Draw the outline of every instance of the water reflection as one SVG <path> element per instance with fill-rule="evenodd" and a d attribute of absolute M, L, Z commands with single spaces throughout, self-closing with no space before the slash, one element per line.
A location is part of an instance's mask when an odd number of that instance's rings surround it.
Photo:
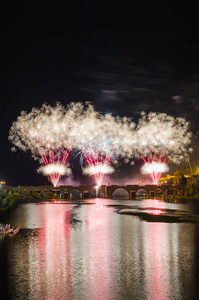
<path fill-rule="evenodd" d="M 29 248 L 29 254 L 32 259 L 30 264 L 29 273 L 30 273 L 31 295 L 36 295 L 38 299 L 45 296 L 45 299 L 64 299 L 64 297 L 71 298 L 71 268 L 70 245 L 70 209 L 62 211 L 58 205 L 53 205 L 53 210 L 50 204 L 43 206 L 40 212 L 40 217 L 42 221 L 42 228 L 38 230 L 36 238 Z M 65 284 L 67 281 L 67 290 Z"/>
<path fill-rule="evenodd" d="M 195 299 L 197 288 L 195 276 L 195 236 L 198 232 L 197 224 L 185 223 L 161 223 L 141 221 L 138 217 L 134 216 L 117 214 L 113 207 L 106 207 L 106 205 L 114 202 L 100 199 L 92 200 L 96 204 L 88 205 L 78 205 L 55 203 L 47 203 L 39 205 L 27 205 L 20 208 L 27 212 L 23 219 L 24 224 L 39 224 L 39 228 L 23 229 L 14 237 L 6 241 L 8 257 L 8 275 L 9 293 L 11 299 L 49 299 L 158 299 L 186 299 L 188 294 L 190 299 Z M 171 208 L 171 204 L 165 203 L 155 200 L 147 200 L 139 202 L 140 207 L 154 207 L 153 212 L 158 214 L 161 208 Z M 22 211 L 18 210 L 19 216 L 22 217 Z M 30 216 L 29 222 L 26 216 Z"/>
<path fill-rule="evenodd" d="M 90 264 L 86 267 L 90 270 L 89 275 L 91 280 L 91 284 L 93 292 L 90 299 L 110 299 L 112 296 L 114 299 L 114 266 L 113 261 L 114 257 L 113 252 L 113 245 L 112 240 L 109 236 L 113 236 L 112 231 L 112 218 L 113 214 L 112 209 L 108 210 L 103 205 L 101 199 L 98 199 L 95 206 L 90 207 L 86 218 L 88 231 L 86 231 L 87 245 L 87 250 L 85 254 L 92 260 L 87 262 Z"/>
<path fill-rule="evenodd" d="M 76 290 L 78 289 L 79 299 L 114 299 L 113 266 L 113 245 L 110 236 L 112 236 L 112 221 L 113 211 L 106 208 L 102 203 L 102 199 L 97 199 L 96 205 L 85 206 L 80 208 L 79 215 L 82 221 L 81 228 L 72 231 L 71 247 L 73 248 L 72 255 L 72 265 L 74 284 L 73 289 Z"/>
<path fill-rule="evenodd" d="M 145 259 L 144 258 L 145 267 L 145 278 L 146 290 L 148 294 L 148 299 L 169 299 L 168 264 L 167 260 L 171 255 L 170 251 L 167 247 L 168 233 L 168 224 L 162 223 L 160 224 L 156 223 L 152 223 L 149 227 L 145 228 L 145 232 L 143 240 L 144 249 L 144 253 Z"/>

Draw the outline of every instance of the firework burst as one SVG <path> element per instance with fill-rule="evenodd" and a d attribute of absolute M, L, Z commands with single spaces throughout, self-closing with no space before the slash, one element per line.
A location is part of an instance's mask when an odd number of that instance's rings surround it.
<path fill-rule="evenodd" d="M 137 135 L 136 139 L 132 143 L 133 147 L 137 148 L 137 152 L 138 156 L 141 156 L 146 166 L 143 166 L 141 170 L 144 174 L 150 174 L 155 184 L 158 184 L 159 179 L 162 173 L 168 170 L 166 163 L 167 160 L 174 163 L 178 164 L 184 160 L 192 150 L 189 146 L 191 139 L 192 133 L 189 131 L 190 123 L 183 118 L 175 118 L 164 113 L 151 112 L 147 115 L 142 112 L 142 116 L 138 123 L 137 128 Z"/>
<path fill-rule="evenodd" d="M 97 184 L 97 186 L 101 186 L 104 174 L 112 174 L 114 172 L 114 168 L 111 166 L 106 164 L 97 163 L 99 164 L 94 165 L 90 165 L 86 167 L 83 169 L 83 173 L 88 175 L 90 176 L 94 176 L 95 180 Z"/>
<path fill-rule="evenodd" d="M 63 167 L 66 163 L 71 150 L 75 145 L 75 132 L 76 128 L 75 123 L 81 110 L 81 106 L 80 103 L 70 103 L 66 109 L 61 105 L 58 102 L 55 107 L 45 104 L 40 108 L 33 108 L 30 113 L 23 111 L 16 121 L 13 123 L 9 133 L 9 140 L 16 146 L 12 149 L 15 151 L 17 147 L 24 151 L 30 150 L 34 159 L 38 159 L 45 167 L 39 169 L 44 175 L 48 175 L 50 180 L 54 186 L 56 186 L 61 176 L 69 172 L 68 167 Z"/>
<path fill-rule="evenodd" d="M 83 155 L 85 161 L 88 167 L 83 168 L 83 173 L 93 176 L 98 186 L 102 184 L 104 174 L 108 174 L 113 173 L 114 169 L 110 165 L 110 163 L 116 163 L 118 157 L 123 157 L 128 158 L 131 154 L 131 148 L 129 136 L 132 132 L 134 125 L 129 118 L 124 117 L 124 118 L 115 117 L 110 114 L 106 114 L 104 115 L 96 112 L 93 106 L 89 105 L 84 111 L 82 115 L 82 119 L 80 121 L 78 135 L 77 139 L 78 141 L 78 147 Z"/>
<path fill-rule="evenodd" d="M 159 183 L 159 179 L 162 173 L 167 172 L 169 169 L 166 163 L 165 162 L 159 161 L 154 160 L 146 162 L 145 157 L 144 160 L 145 164 L 141 167 L 141 171 L 143 174 L 150 175 L 152 179 L 154 184 L 158 185 Z"/>
<path fill-rule="evenodd" d="M 71 173 L 71 169 L 67 166 L 62 164 L 55 163 L 53 164 L 51 163 L 44 166 L 41 166 L 38 170 L 38 172 L 40 172 L 44 175 L 49 176 L 54 186 L 57 186 L 60 176 L 67 175 L 69 175 Z"/>

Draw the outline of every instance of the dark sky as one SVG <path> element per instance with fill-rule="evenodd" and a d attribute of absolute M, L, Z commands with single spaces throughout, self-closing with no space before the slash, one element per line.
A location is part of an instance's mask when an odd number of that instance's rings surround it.
<path fill-rule="evenodd" d="M 191 122 L 194 135 L 193 146 L 195 151 L 191 158 L 192 165 L 199 164 L 198 154 L 199 108 L 199 4 L 192 5 L 187 1 L 176 1 L 175 5 L 168 1 L 160 1 L 153 5 L 148 1 L 132 1 L 131 6 L 119 6 L 97 5 L 95 1 L 76 3 L 62 7 L 54 1 L 41 5 L 40 2 L 17 1 L 1 9 L 1 19 L 0 88 L 1 112 L 0 122 L 1 134 L 0 179 L 5 179 L 8 185 L 39 184 L 47 183 L 46 179 L 35 171 L 39 165 L 31 157 L 30 153 L 23 154 L 19 149 L 15 154 L 10 151 L 11 145 L 7 140 L 9 129 L 12 123 L 23 109 L 29 111 L 35 106 L 40 107 L 44 101 L 53 104 L 58 101 L 65 105 L 72 101 L 92 101 L 98 111 L 131 116 L 135 122 L 141 111 L 157 111 L 185 117 Z M 139 171 L 139 165 L 132 167 L 120 166 L 120 170 L 112 177 L 116 179 L 126 178 L 132 179 Z M 75 164 L 74 178 L 81 180 L 79 167 Z M 82 178 L 82 182 L 86 182 L 87 178 Z"/>

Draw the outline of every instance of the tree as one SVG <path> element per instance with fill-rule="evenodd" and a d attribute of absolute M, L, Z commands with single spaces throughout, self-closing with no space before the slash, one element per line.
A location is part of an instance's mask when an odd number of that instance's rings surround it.
<path fill-rule="evenodd" d="M 183 173 L 189 175 L 199 175 L 199 166 L 195 166 L 197 167 L 192 167 L 191 169 L 189 168 L 183 169 Z"/>
<path fill-rule="evenodd" d="M 176 170 L 176 172 L 174 174 L 174 179 L 173 184 L 176 185 L 186 184 L 186 179 L 182 171 L 178 170 Z"/>
<path fill-rule="evenodd" d="M 49 198 L 52 199 L 56 199 L 60 198 L 60 196 L 50 191 L 48 194 Z"/>
<path fill-rule="evenodd" d="M 16 189 L 13 189 L 13 191 L 12 189 L 10 193 L 13 194 L 11 195 L 18 194 L 22 195 L 22 192 Z"/>
<path fill-rule="evenodd" d="M 38 192 L 34 190 L 31 190 L 29 193 L 29 197 L 27 198 L 34 199 L 42 199 L 43 195 L 41 192 L 41 194 Z"/>
<path fill-rule="evenodd" d="M 192 181 L 188 181 L 187 184 L 185 192 L 185 195 L 188 196 L 199 195 L 199 177 L 194 177 Z"/>

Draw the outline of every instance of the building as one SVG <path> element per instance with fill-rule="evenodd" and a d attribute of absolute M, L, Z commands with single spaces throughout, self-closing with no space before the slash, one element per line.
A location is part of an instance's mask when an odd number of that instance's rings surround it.
<path fill-rule="evenodd" d="M 159 183 L 160 185 L 167 184 L 173 184 L 173 181 L 175 176 L 173 175 L 171 175 L 167 174 L 166 177 L 160 177 L 159 179 Z M 187 178 L 191 178 L 191 175 L 184 175 L 186 179 Z"/>

